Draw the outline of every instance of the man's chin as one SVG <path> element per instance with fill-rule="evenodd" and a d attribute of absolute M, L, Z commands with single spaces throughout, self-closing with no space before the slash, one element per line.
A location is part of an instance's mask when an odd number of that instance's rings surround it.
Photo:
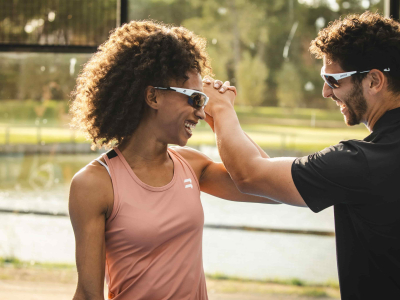
<path fill-rule="evenodd" d="M 358 125 L 360 124 L 360 120 L 354 116 L 351 116 L 349 119 L 345 114 L 344 119 L 344 121 L 347 126 L 353 126 Z"/>

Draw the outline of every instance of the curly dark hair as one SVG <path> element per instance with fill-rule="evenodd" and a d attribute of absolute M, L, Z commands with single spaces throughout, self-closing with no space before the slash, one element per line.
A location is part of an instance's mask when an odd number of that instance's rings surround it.
<path fill-rule="evenodd" d="M 344 71 L 360 71 L 374 69 L 382 70 L 386 68 L 390 68 L 390 72 L 384 72 L 388 82 L 388 87 L 391 92 L 396 94 L 400 93 L 400 24 L 392 19 L 386 18 L 377 13 L 372 13 L 368 11 L 360 15 L 356 14 L 349 15 L 342 19 L 331 22 L 328 26 L 319 32 L 317 38 L 312 41 L 309 50 L 315 57 L 320 59 L 326 56 L 330 61 L 337 62 Z M 352 81 L 360 83 L 368 73 L 352 75 Z"/>
<path fill-rule="evenodd" d="M 142 117 L 145 104 L 145 91 L 147 86 L 168 86 L 170 80 L 183 81 L 188 79 L 187 73 L 193 69 L 203 76 L 211 73 L 209 57 L 206 51 L 206 40 L 196 35 L 192 32 L 182 27 L 174 27 L 151 21 L 133 21 L 116 29 L 86 64 L 78 77 L 76 86 L 71 95 L 70 111 L 73 117 L 72 126 L 84 131 L 87 137 L 93 141 L 92 148 L 122 144 L 123 140 L 131 136 L 137 127 Z"/>

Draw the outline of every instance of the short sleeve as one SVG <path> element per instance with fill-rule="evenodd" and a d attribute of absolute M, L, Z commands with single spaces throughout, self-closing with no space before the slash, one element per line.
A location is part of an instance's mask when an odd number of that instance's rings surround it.
<path fill-rule="evenodd" d="M 321 151 L 308 156 L 298 158 L 293 162 L 292 169 L 292 177 L 297 189 L 308 206 L 313 212 L 318 212 L 332 205 L 341 203 L 354 204 L 365 202 L 370 198 L 369 170 L 367 161 L 363 152 L 357 144 L 359 141 L 344 141 L 334 146 L 329 147 Z"/>

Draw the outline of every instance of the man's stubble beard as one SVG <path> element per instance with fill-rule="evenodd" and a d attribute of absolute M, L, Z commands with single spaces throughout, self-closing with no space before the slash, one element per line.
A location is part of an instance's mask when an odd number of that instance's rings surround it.
<path fill-rule="evenodd" d="M 348 96 L 345 102 L 346 107 L 347 105 L 349 119 L 348 117 L 347 121 L 345 116 L 345 122 L 348 126 L 352 126 L 360 124 L 367 110 L 367 103 L 365 98 L 363 95 L 362 83 L 355 83 L 353 88 Z"/>

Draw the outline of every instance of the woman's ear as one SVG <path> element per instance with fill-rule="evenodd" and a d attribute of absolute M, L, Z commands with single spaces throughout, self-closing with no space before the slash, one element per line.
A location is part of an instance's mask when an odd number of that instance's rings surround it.
<path fill-rule="evenodd" d="M 157 110 L 158 108 L 157 97 L 157 93 L 156 89 L 152 86 L 148 86 L 145 91 L 145 100 L 148 105 L 152 108 Z"/>

